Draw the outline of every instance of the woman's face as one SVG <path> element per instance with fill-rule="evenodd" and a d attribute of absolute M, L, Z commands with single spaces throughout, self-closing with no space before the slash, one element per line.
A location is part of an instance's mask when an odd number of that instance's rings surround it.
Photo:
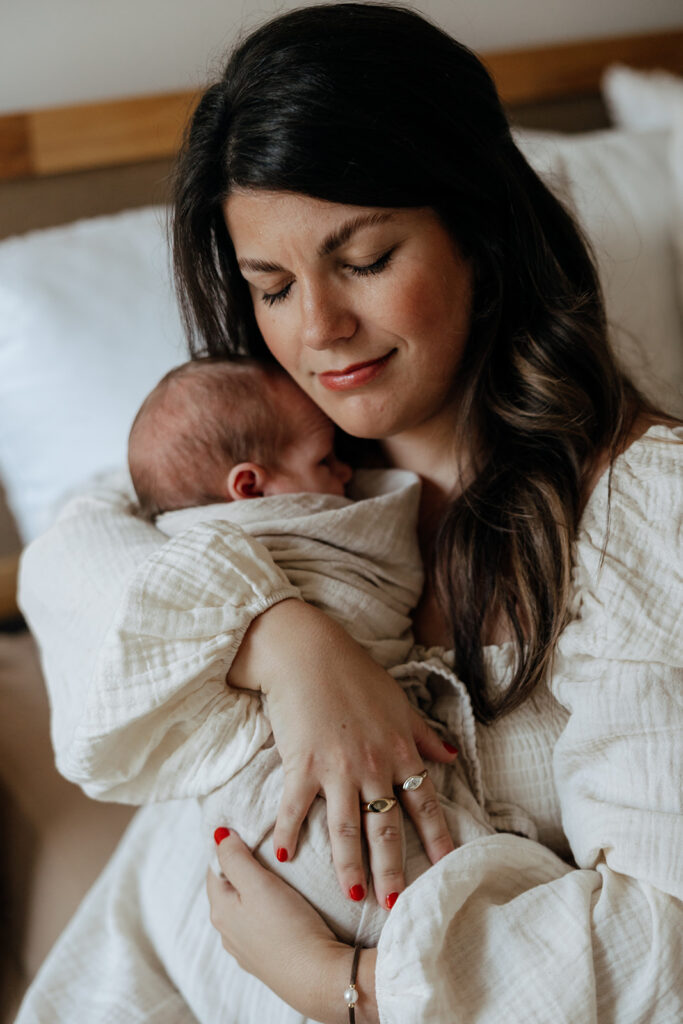
<path fill-rule="evenodd" d="M 450 389 L 460 362 L 469 329 L 471 298 L 471 273 L 449 233 L 432 210 L 368 208 L 326 202 L 297 194 L 247 190 L 233 193 L 224 204 L 225 217 L 240 269 L 250 288 L 256 319 L 266 344 L 279 363 L 332 420 L 350 434 L 360 437 L 386 439 L 417 431 L 430 431 L 449 420 Z"/>

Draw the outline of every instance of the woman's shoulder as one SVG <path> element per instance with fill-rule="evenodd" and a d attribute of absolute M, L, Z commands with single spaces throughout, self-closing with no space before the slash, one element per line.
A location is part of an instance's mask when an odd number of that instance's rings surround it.
<path fill-rule="evenodd" d="M 571 651 L 602 659 L 662 661 L 683 666 L 683 466 L 683 426 L 656 423 L 649 426 L 627 446 L 598 481 L 586 505 L 577 536 L 574 565 L 574 592 L 571 611 L 572 619 L 559 644 L 565 655 Z"/>
<path fill-rule="evenodd" d="M 628 541 L 629 547 L 638 541 L 630 532 L 640 518 L 642 527 L 679 520 L 683 512 L 683 424 L 641 421 L 624 448 L 617 456 L 611 466 L 605 465 L 595 481 L 585 507 L 579 532 L 589 531 L 594 533 L 601 523 L 609 526 L 607 539 Z M 624 536 L 617 531 L 619 525 L 626 529 L 628 536 Z M 616 532 L 611 530 L 612 519 Z"/>
<path fill-rule="evenodd" d="M 615 466 L 641 466 L 649 469 L 655 474 L 670 472 L 674 474 L 680 479 L 680 471 L 683 464 L 683 423 L 677 421 L 641 420 L 641 425 L 615 462 Z"/>
<path fill-rule="evenodd" d="M 606 483 L 610 487 L 615 471 L 623 471 L 639 465 L 644 472 L 638 475 L 631 481 L 637 485 L 637 478 L 649 478 L 663 471 L 680 476 L 681 462 L 683 458 L 683 423 L 677 420 L 656 418 L 646 414 L 642 414 L 636 418 L 627 439 L 612 465 L 612 471 L 610 475 L 610 458 L 606 452 L 597 462 L 586 486 L 586 509 L 597 491 L 598 498 Z"/>

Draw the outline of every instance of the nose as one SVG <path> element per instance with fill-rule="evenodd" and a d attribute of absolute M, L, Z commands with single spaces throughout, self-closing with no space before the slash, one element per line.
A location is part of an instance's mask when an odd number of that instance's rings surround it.
<path fill-rule="evenodd" d="M 341 289 L 335 289 L 333 285 L 320 282 L 302 287 L 301 294 L 302 341 L 307 347 L 317 350 L 323 350 L 338 342 L 352 339 L 358 327 L 358 319 Z"/>
<path fill-rule="evenodd" d="M 333 468 L 333 472 L 337 479 L 344 485 L 350 481 L 353 472 L 351 467 L 347 464 L 342 462 L 335 457 Z"/>

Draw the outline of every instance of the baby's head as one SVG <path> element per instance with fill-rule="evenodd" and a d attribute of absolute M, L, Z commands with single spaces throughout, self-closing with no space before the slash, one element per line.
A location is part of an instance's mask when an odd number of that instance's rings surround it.
<path fill-rule="evenodd" d="M 304 491 L 342 495 L 352 471 L 335 457 L 333 424 L 283 371 L 246 360 L 234 361 L 208 358 L 193 360 L 170 371 L 143 402 L 130 431 L 128 456 L 130 471 L 142 513 L 150 518 L 164 511 L 240 499 Z"/>

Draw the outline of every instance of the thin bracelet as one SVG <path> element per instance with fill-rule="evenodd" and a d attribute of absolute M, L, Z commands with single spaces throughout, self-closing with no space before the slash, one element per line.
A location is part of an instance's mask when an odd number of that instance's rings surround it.
<path fill-rule="evenodd" d="M 352 964 L 350 980 L 348 987 L 344 990 L 344 999 L 349 1011 L 349 1020 L 350 1024 L 355 1024 L 355 1007 L 359 999 L 359 994 L 356 985 L 356 979 L 361 946 L 357 943 L 354 948 L 354 954 Z"/>

